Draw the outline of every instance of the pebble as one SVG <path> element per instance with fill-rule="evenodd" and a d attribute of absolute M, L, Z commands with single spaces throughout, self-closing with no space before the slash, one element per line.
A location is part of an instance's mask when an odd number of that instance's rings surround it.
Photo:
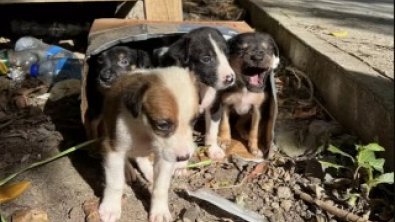
<path fill-rule="evenodd" d="M 195 222 L 199 215 L 199 213 L 200 209 L 198 207 L 194 206 L 194 207 L 187 208 L 184 214 L 183 215 L 182 220 L 183 218 L 183 222 Z"/>
<path fill-rule="evenodd" d="M 285 200 L 281 201 L 281 205 L 280 203 L 281 206 L 286 212 L 290 210 L 293 204 L 291 200 Z"/>
<path fill-rule="evenodd" d="M 211 179 L 212 178 L 212 174 L 210 173 L 205 173 L 204 176 L 205 179 Z"/>
<path fill-rule="evenodd" d="M 280 206 L 278 202 L 273 202 L 272 201 L 271 206 L 273 209 L 277 210 L 281 207 Z"/>
<path fill-rule="evenodd" d="M 293 196 L 293 194 L 291 190 L 289 189 L 291 188 L 285 187 L 278 187 L 277 192 L 277 197 L 281 199 L 291 199 Z"/>

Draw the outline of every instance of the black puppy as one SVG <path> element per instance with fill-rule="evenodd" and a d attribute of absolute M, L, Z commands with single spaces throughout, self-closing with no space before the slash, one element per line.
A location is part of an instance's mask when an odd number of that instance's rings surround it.
<path fill-rule="evenodd" d="M 126 46 L 114 46 L 104 51 L 99 54 L 96 60 L 96 75 L 95 84 L 98 90 L 101 94 L 104 97 L 107 92 L 111 87 L 113 83 L 118 78 L 129 73 L 134 70 L 138 68 L 148 68 L 152 67 L 150 56 L 147 52 L 140 50 L 133 49 Z M 101 122 L 100 115 L 95 115 L 91 117 L 90 130 L 92 140 L 100 136 L 100 131 L 99 127 Z M 100 104 L 97 110 L 101 110 Z"/>
<path fill-rule="evenodd" d="M 235 74 L 228 62 L 228 47 L 225 39 L 217 29 L 209 27 L 202 27 L 193 30 L 183 36 L 169 47 L 160 48 L 154 52 L 154 59 L 158 62 L 158 66 L 175 66 L 187 67 L 196 75 L 199 82 L 200 104 L 199 109 L 200 113 L 205 112 L 206 126 L 205 145 L 209 147 L 209 156 L 214 159 L 218 160 L 225 157 L 225 152 L 219 147 L 217 142 L 218 130 L 221 114 L 221 109 L 217 97 L 218 92 L 232 86 L 235 82 Z"/>
<path fill-rule="evenodd" d="M 236 128 L 243 139 L 248 140 L 248 148 L 251 153 L 257 156 L 263 156 L 267 157 L 268 151 L 272 144 L 273 138 L 273 130 L 277 109 L 274 81 L 274 74 L 273 70 L 278 66 L 279 60 L 279 51 L 275 42 L 271 36 L 264 33 L 253 32 L 251 33 L 242 33 L 228 40 L 230 52 L 230 64 L 236 73 L 237 79 L 236 84 L 232 87 L 228 88 L 221 96 L 221 101 L 223 105 L 223 111 L 220 129 L 220 136 L 222 145 L 230 145 L 231 139 L 231 135 L 229 123 L 229 111 L 232 110 L 242 117 L 237 121 Z M 247 132 L 244 128 L 246 122 L 251 118 L 251 126 Z M 258 146 L 260 140 L 264 140 L 263 144 L 264 152 Z"/>
<path fill-rule="evenodd" d="M 127 73 L 138 68 L 147 68 L 152 67 L 151 60 L 147 52 L 140 50 L 132 49 L 126 46 L 115 46 L 103 52 L 97 57 L 98 88 L 100 92 L 105 93 L 103 92 L 110 88 L 114 80 Z"/>

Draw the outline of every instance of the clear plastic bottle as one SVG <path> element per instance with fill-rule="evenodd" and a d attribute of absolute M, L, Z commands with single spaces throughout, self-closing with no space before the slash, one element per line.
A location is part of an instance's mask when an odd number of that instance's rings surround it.
<path fill-rule="evenodd" d="M 64 80 L 73 78 L 74 79 L 81 79 L 82 74 L 83 70 L 83 65 L 80 60 L 73 58 L 54 58 L 52 59 L 33 64 L 30 68 L 29 72 L 30 76 L 39 78 L 44 81 L 50 84 Z"/>
<path fill-rule="evenodd" d="M 36 38 L 30 36 L 26 36 L 18 39 L 15 44 L 15 51 L 30 50 L 37 50 L 37 54 L 38 52 L 41 60 L 43 60 L 53 58 L 68 57 L 73 58 L 74 56 L 73 52 L 72 52 L 61 47 L 55 45 L 51 45 L 47 44 Z"/>
<path fill-rule="evenodd" d="M 1 67 L 1 71 L 3 74 L 7 74 L 3 72 L 8 72 L 11 67 L 19 67 L 23 69 L 28 69 L 33 63 L 37 63 L 39 60 L 38 56 L 35 52 L 31 50 L 17 51 L 12 50 L 8 49 L 10 50 L 2 50 L 0 53 Z"/>

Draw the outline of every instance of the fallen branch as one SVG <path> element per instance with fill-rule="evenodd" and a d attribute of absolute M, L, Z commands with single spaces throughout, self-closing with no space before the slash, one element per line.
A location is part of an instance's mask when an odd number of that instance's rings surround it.
<path fill-rule="evenodd" d="M 302 199 L 310 203 L 317 205 L 317 206 L 333 215 L 337 216 L 337 217 L 349 222 L 371 222 L 373 221 L 366 220 L 359 216 L 347 211 L 340 209 L 333 205 L 327 203 L 321 200 L 314 198 L 308 194 L 301 191 L 302 190 L 297 189 L 293 189 L 294 192 Z"/>

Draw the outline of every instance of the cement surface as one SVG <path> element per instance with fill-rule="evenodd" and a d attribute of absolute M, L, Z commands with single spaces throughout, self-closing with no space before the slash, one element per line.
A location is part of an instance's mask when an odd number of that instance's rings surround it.
<path fill-rule="evenodd" d="M 387 159 L 387 166 L 393 169 L 394 157 L 394 85 L 393 78 L 394 74 L 393 53 L 393 1 L 381 0 L 377 1 L 357 0 L 332 0 L 328 1 L 322 0 L 247 0 L 238 2 L 250 12 L 250 20 L 253 27 L 272 34 L 284 55 L 290 59 L 294 65 L 309 75 L 322 98 L 326 107 L 339 122 L 351 131 L 357 133 L 365 143 L 372 142 L 377 142 L 387 149 L 384 155 Z M 337 37 L 330 33 L 342 33 L 343 35 Z"/>

